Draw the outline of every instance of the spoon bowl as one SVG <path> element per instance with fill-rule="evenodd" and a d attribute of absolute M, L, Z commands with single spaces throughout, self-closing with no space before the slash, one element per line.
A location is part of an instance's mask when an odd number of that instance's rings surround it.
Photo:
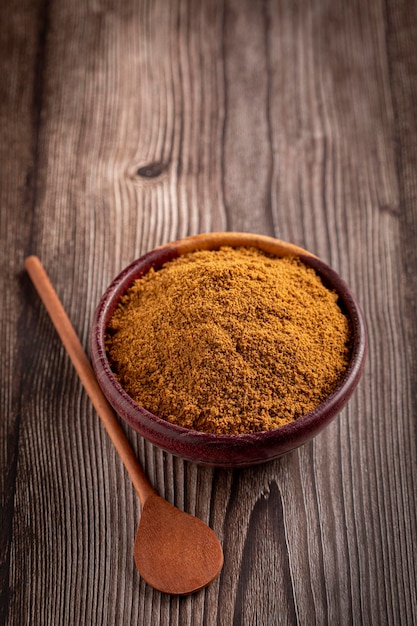
<path fill-rule="evenodd" d="M 199 519 L 181 511 L 154 493 L 148 497 L 143 507 L 134 547 L 134 559 L 143 579 L 155 588 L 166 593 L 184 595 L 201 589 L 217 577 L 223 565 L 223 553 L 218 539 L 214 532 Z"/>

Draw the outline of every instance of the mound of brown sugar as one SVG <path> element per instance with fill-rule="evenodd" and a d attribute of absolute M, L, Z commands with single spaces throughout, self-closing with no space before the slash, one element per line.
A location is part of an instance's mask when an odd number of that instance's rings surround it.
<path fill-rule="evenodd" d="M 111 366 L 121 385 L 136 402 L 158 416 L 187 428 L 213 433 L 236 434 L 273 429 L 295 420 L 316 407 L 336 387 L 347 367 L 350 356 L 350 332 L 348 320 L 337 304 L 338 296 L 323 285 L 319 276 L 296 258 L 274 258 L 256 249 L 224 247 L 217 251 L 196 251 L 180 257 L 135 282 L 121 301 L 109 324 L 106 345 Z"/>

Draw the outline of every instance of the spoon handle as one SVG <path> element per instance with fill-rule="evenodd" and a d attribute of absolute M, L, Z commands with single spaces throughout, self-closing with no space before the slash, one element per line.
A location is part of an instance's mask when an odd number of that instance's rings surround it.
<path fill-rule="evenodd" d="M 81 343 L 60 301 L 48 276 L 39 259 L 35 256 L 28 256 L 25 261 L 25 266 L 36 289 L 74 366 L 77 373 L 105 428 L 118 453 L 124 464 L 143 506 L 146 500 L 154 491 L 139 463 L 132 448 L 121 427 L 112 408 L 103 394 Z"/>

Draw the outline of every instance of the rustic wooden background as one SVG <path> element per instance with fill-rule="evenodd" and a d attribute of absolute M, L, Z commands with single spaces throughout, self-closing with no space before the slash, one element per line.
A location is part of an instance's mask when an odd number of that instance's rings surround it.
<path fill-rule="evenodd" d="M 417 622 L 416 406 L 417 284 L 417 3 L 412 1 L 270 0 L 84 0 L 3 0 L 0 5 L 1 304 L 0 308 L 1 400 L 1 462 L 0 623 L 9 625 L 142 625 L 413 624 Z M 164 453 L 127 432 L 155 488 L 173 503 L 210 523 L 224 545 L 225 562 L 221 577 L 202 592 L 180 599 L 155 592 L 140 579 L 133 564 L 133 542 L 141 509 L 132 486 L 92 408 L 22 267 L 25 256 L 33 252 L 41 258 L 86 348 L 93 311 L 105 287 L 124 265 L 157 245 L 192 233 L 225 230 L 250 231 L 273 235 L 308 248 L 340 272 L 360 298 L 367 319 L 371 351 L 358 391 L 338 419 L 310 444 L 280 460 L 240 471 L 201 468 Z"/>

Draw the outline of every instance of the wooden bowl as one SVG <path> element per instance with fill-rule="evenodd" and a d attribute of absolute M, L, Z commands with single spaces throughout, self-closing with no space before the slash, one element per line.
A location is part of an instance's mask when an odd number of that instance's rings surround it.
<path fill-rule="evenodd" d="M 149 441 L 167 451 L 190 461 L 205 465 L 225 467 L 242 467 L 264 462 L 279 457 L 300 446 L 318 434 L 342 409 L 352 394 L 362 374 L 367 351 L 367 340 L 364 319 L 360 306 L 349 288 L 337 273 L 316 257 L 302 248 L 270 237 L 253 234 L 227 232 L 198 235 L 170 243 L 151 251 L 132 263 L 115 278 L 104 294 L 96 310 L 91 330 L 90 340 L 91 360 L 99 384 L 108 400 L 122 419 Z M 105 348 L 106 329 L 120 299 L 134 281 L 148 272 L 152 267 L 158 270 L 163 264 L 186 253 L 198 250 L 213 250 L 225 245 L 234 247 L 243 246 L 253 246 L 276 256 L 298 256 L 307 266 L 311 267 L 319 274 L 326 285 L 338 293 L 345 312 L 350 319 L 353 337 L 353 345 L 351 361 L 338 387 L 316 408 L 295 421 L 276 429 L 249 434 L 229 435 L 210 434 L 183 428 L 158 417 L 137 404 L 124 390 L 116 379 L 110 367 Z"/>

